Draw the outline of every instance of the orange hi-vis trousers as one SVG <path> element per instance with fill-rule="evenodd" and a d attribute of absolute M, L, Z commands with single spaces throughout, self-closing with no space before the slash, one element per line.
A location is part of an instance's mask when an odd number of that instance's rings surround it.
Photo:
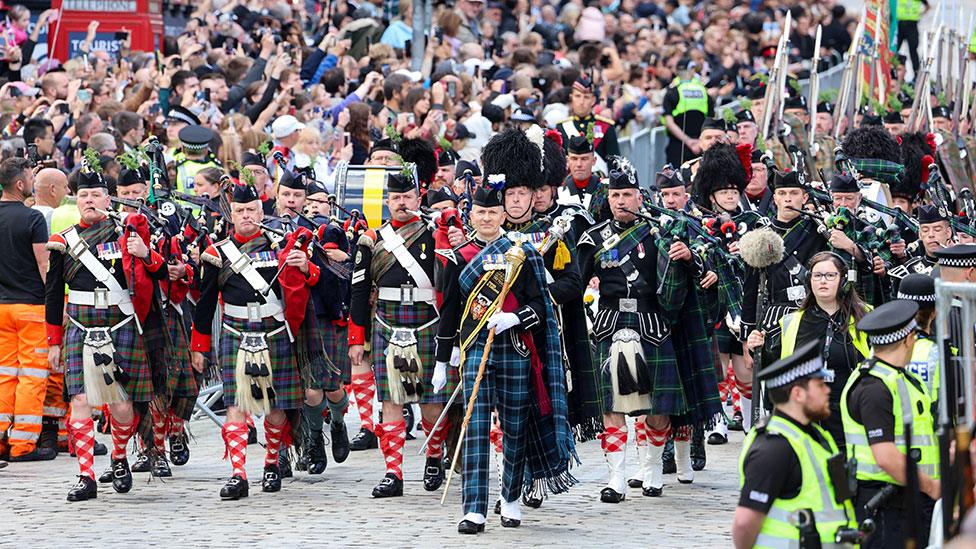
<path fill-rule="evenodd" d="M 47 359 L 47 347 L 44 315 L 45 311 L 44 305 L 11 304 L 0 304 L 0 446 L 8 446 L 11 457 L 27 454 L 34 450 L 41 432 L 45 398 L 48 390 L 49 367 Z"/>

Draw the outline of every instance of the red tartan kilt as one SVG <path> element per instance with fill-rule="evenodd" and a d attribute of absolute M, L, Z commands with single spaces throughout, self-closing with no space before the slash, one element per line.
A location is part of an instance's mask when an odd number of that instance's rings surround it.
<path fill-rule="evenodd" d="M 150 369 L 143 345 L 142 338 L 137 329 L 135 318 L 112 333 L 112 340 L 120 360 L 119 366 L 131 377 L 125 388 L 129 399 L 134 402 L 146 402 L 152 399 L 153 389 Z M 84 376 L 82 356 L 85 333 L 69 320 L 65 328 L 64 345 L 65 381 L 68 395 L 72 396 L 84 393 Z M 105 309 L 96 309 L 90 306 L 75 305 L 70 303 L 66 305 L 66 314 L 85 327 L 112 327 L 127 317 L 115 306 Z"/>

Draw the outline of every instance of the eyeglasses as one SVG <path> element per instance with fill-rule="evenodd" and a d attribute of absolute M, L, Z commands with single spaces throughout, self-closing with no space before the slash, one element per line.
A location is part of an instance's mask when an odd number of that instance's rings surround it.
<path fill-rule="evenodd" d="M 812 273 L 811 278 L 815 280 L 819 280 L 834 281 L 838 279 L 841 273 L 835 272 L 820 272 L 818 273 Z"/>

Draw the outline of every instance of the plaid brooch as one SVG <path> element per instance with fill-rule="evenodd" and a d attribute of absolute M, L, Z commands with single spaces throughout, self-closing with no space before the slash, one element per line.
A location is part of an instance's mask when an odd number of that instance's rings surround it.
<path fill-rule="evenodd" d="M 897 184 L 905 169 L 904 165 L 886 160 L 867 158 L 863 159 L 857 158 L 851 158 L 850 160 L 855 170 L 864 176 L 890 185 Z"/>

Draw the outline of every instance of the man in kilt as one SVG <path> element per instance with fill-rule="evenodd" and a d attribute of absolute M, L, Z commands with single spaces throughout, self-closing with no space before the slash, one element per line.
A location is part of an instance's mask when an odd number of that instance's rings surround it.
<path fill-rule="evenodd" d="M 375 426 L 386 465 L 386 475 L 372 491 L 373 498 L 403 496 L 402 466 L 406 429 L 402 406 L 414 402 L 420 403 L 423 429 L 429 434 L 458 379 L 453 375 L 447 387 L 435 392 L 432 387 L 435 344 L 438 316 L 435 306 L 434 277 L 435 253 L 434 232 L 418 215 L 422 195 L 413 174 L 408 170 L 403 173 L 388 175 L 386 204 L 392 219 L 375 231 L 368 231 L 361 235 L 357 244 L 351 290 L 350 321 L 348 329 L 349 356 L 354 368 L 364 360 L 367 329 L 372 329 L 372 363 L 384 422 Z M 430 438 L 424 475 L 424 488 L 428 491 L 438 490 L 444 479 L 443 446 L 448 430 L 443 422 Z"/>
<path fill-rule="evenodd" d="M 148 247 L 149 234 L 146 219 L 140 214 L 129 214 L 124 221 L 124 230 L 105 214 L 111 208 L 108 187 L 95 162 L 89 162 L 80 175 L 77 190 L 77 202 L 82 222 L 51 237 L 47 247 L 50 251 L 50 266 L 46 281 L 46 320 L 48 327 L 49 360 L 53 370 L 59 370 L 64 346 L 67 393 L 71 399 L 71 419 L 67 428 L 80 466 L 79 483 L 68 492 L 68 501 L 81 501 L 97 497 L 93 466 L 94 430 L 91 408 L 108 404 L 111 413 L 112 453 L 112 485 L 117 492 L 126 494 L 132 487 L 132 478 L 126 455 L 126 446 L 136 429 L 137 420 L 132 403 L 147 403 L 153 396 L 152 380 L 140 331 L 147 314 L 152 293 L 152 279 L 166 276 L 163 259 Z M 64 296 L 65 283 L 69 288 L 66 306 Z"/>
<path fill-rule="evenodd" d="M 581 236 L 578 244 L 583 280 L 599 279 L 599 308 L 593 329 L 602 373 L 605 429 L 600 437 L 609 469 L 609 482 L 601 492 L 601 502 L 618 503 L 626 498 L 627 479 L 624 467 L 627 438 L 626 415 L 644 416 L 650 445 L 645 457 L 645 477 L 642 484 L 645 496 L 660 496 L 663 488 L 662 453 L 671 425 L 670 417 L 686 415 L 689 406 L 679 373 L 671 320 L 682 308 L 690 285 L 692 253 L 682 241 L 653 237 L 656 228 L 636 216 L 643 202 L 636 175 L 630 165 L 611 170 L 609 185 L 609 198 L 613 219 L 596 225 Z"/>
<path fill-rule="evenodd" d="M 211 245 L 202 253 L 200 266 L 201 296 L 195 313 L 191 341 L 193 366 L 199 371 L 205 362 L 204 353 L 210 349 L 212 325 L 218 302 L 222 302 L 222 326 L 217 357 L 222 369 L 224 402 L 227 407 L 227 419 L 222 430 L 226 451 L 232 466 L 232 476 L 220 492 L 220 498 L 234 500 L 248 496 L 249 487 L 245 467 L 248 428 L 245 422 L 247 414 L 264 414 L 266 450 L 262 491 L 275 493 L 282 488 L 278 456 L 289 431 L 286 412 L 300 409 L 305 396 L 305 387 L 321 374 L 314 371 L 303 371 L 299 362 L 300 343 L 292 343 L 299 337 L 308 303 L 308 289 L 319 280 L 320 269 L 308 261 L 307 244 L 312 235 L 306 229 L 299 230 L 281 246 L 261 230 L 258 224 L 263 217 L 262 203 L 254 186 L 234 185 L 230 210 L 234 232 L 231 237 Z"/>
<path fill-rule="evenodd" d="M 503 469 L 500 511 L 502 527 L 518 527 L 521 521 L 520 498 L 524 489 L 530 498 L 541 500 L 547 493 L 560 493 L 576 482 L 567 470 L 574 453 L 572 431 L 569 427 L 564 369 L 554 308 L 547 292 L 545 261 L 530 241 L 519 242 L 521 233 L 505 233 L 501 227 L 505 217 L 504 194 L 521 190 L 539 180 L 540 150 L 518 130 L 510 129 L 492 138 L 482 151 L 488 187 L 480 186 L 474 194 L 471 216 L 475 237 L 453 250 L 444 269 L 444 302 L 438 336 L 435 388 L 445 384 L 449 362 L 461 367 L 465 403 L 474 400 L 463 449 L 463 518 L 457 527 L 460 534 L 475 534 L 484 530 L 488 505 L 489 476 L 488 453 L 492 408 L 497 409 L 502 435 Z M 523 204 L 528 211 L 531 202 Z"/>

